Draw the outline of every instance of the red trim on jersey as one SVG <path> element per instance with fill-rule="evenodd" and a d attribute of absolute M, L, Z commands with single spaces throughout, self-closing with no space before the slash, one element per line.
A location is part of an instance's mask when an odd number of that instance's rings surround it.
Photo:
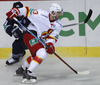
<path fill-rule="evenodd" d="M 41 63 L 43 60 L 41 57 L 37 56 L 35 56 L 33 60 L 34 61 L 39 64 L 41 64 Z"/>
<path fill-rule="evenodd" d="M 52 33 L 53 29 L 49 29 L 48 32 L 50 35 Z"/>
<path fill-rule="evenodd" d="M 43 36 L 47 34 L 47 32 L 44 32 L 40 35 Z"/>
<path fill-rule="evenodd" d="M 49 15 L 49 22 L 50 20 L 50 13 Z"/>
<path fill-rule="evenodd" d="M 29 56 L 26 60 L 26 61 L 29 65 L 31 61 L 31 56 Z"/>

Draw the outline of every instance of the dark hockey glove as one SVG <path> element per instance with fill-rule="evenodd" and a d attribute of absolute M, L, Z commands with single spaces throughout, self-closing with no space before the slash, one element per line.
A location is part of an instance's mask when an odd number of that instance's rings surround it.
<path fill-rule="evenodd" d="M 13 4 L 13 9 L 14 7 L 17 8 L 22 8 L 23 6 L 23 4 L 19 1 L 14 3 Z"/>
<path fill-rule="evenodd" d="M 14 25 L 14 29 L 12 31 L 12 35 L 16 38 L 22 38 L 23 36 L 23 34 L 21 30 L 19 30 L 19 27 L 15 26 Z"/>
<path fill-rule="evenodd" d="M 48 43 L 46 43 L 47 48 L 46 49 L 47 53 L 52 54 L 54 54 L 52 53 L 56 50 L 55 49 L 54 45 L 50 42 Z"/>

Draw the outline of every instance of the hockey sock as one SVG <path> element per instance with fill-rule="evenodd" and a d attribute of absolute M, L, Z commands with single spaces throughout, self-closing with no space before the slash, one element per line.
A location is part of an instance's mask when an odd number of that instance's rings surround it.
<path fill-rule="evenodd" d="M 33 60 L 32 58 L 32 62 L 31 60 L 30 65 L 28 69 L 28 70 L 32 71 L 36 69 L 41 63 L 43 60 L 41 57 L 37 56 L 35 56 Z"/>
<path fill-rule="evenodd" d="M 32 57 L 30 55 L 24 62 L 23 66 L 24 68 L 28 68 L 30 63 L 32 59 Z"/>

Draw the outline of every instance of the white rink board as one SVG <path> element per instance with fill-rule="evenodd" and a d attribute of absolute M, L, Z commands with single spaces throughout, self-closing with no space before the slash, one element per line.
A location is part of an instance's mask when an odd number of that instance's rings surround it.
<path fill-rule="evenodd" d="M 39 8 L 47 10 L 49 10 L 48 7 L 51 3 L 56 2 L 61 4 L 64 10 L 64 12 L 68 12 L 72 13 L 75 19 L 75 20 L 70 21 L 67 19 L 62 19 L 63 26 L 65 24 L 67 24 L 79 22 L 79 17 L 78 13 L 81 12 L 85 12 L 87 15 L 90 8 L 91 9 L 93 10 L 93 14 L 91 18 L 92 21 L 96 19 L 100 12 L 99 7 L 100 0 L 65 0 L 63 1 L 22 1 L 22 3 L 26 6 L 28 6 L 34 8 Z M 91 47 L 100 46 L 100 30 L 99 25 L 94 29 L 96 30 L 92 30 L 86 23 L 86 35 L 84 36 L 79 36 L 79 26 L 75 26 L 64 28 L 63 29 L 63 30 L 67 30 L 65 31 L 72 29 L 76 33 L 73 35 L 65 37 L 61 36 L 60 36 L 58 41 L 56 45 L 56 47 L 75 47 L 86 46 Z M 14 38 L 9 37 L 5 32 L 3 27 L 3 23 L 4 23 L 6 19 L 6 15 L 4 14 L 10 10 L 12 6 L 14 1 L 8 1 L 10 2 L 6 1 L 7 2 L 2 1 L 1 3 L 0 1 L 0 8 L 1 12 L 0 17 L 0 48 L 8 48 L 12 46 L 12 42 L 14 41 Z"/>

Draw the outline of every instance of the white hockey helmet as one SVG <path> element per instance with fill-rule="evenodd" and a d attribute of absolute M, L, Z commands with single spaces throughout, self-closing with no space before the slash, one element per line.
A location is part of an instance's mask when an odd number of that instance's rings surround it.
<path fill-rule="evenodd" d="M 50 13 L 52 16 L 56 16 L 56 13 L 59 12 L 63 13 L 63 8 L 57 3 L 52 3 L 50 6 L 49 11 L 50 9 Z M 55 15 L 52 15 L 52 11 L 56 12 L 55 13 Z"/>

